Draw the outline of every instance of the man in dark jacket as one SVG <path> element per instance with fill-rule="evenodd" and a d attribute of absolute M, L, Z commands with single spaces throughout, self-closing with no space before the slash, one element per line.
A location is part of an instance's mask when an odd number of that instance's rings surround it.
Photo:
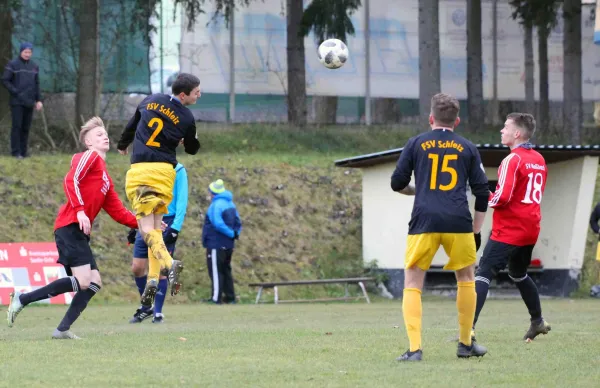
<path fill-rule="evenodd" d="M 207 251 L 207 266 L 212 285 L 212 294 L 210 301 L 217 304 L 226 303 L 232 303 L 236 302 L 231 266 L 231 261 L 235 243 L 238 238 L 242 228 L 240 217 L 233 200 L 232 192 L 225 190 L 223 180 L 219 179 L 208 186 L 213 200 L 207 211 L 203 228 L 202 242 Z"/>
<path fill-rule="evenodd" d="M 590 226 L 595 234 L 599 235 L 599 241 L 597 249 L 596 260 L 600 262 L 600 224 L 599 226 L 600 218 L 600 201 L 595 207 L 591 214 L 590 219 Z"/>
<path fill-rule="evenodd" d="M 12 120 L 11 141 L 11 155 L 21 159 L 27 156 L 27 146 L 29 131 L 31 124 L 34 108 L 39 111 L 43 108 L 39 84 L 39 68 L 37 64 L 31 60 L 33 46 L 30 42 L 25 42 L 20 45 L 20 56 L 6 64 L 2 78 L 3 85 L 7 88 L 10 94 L 10 100 Z"/>

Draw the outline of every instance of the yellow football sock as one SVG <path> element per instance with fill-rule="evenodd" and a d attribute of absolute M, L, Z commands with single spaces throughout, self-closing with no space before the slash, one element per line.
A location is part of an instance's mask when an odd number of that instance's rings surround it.
<path fill-rule="evenodd" d="M 414 288 L 405 288 L 403 292 L 403 297 L 402 308 L 405 325 L 410 345 L 410 351 L 413 352 L 421 348 L 421 333 L 422 315 L 421 290 Z"/>
<path fill-rule="evenodd" d="M 465 345 L 470 346 L 471 344 L 471 332 L 475 314 L 477 297 L 475 287 L 475 281 L 469 281 L 467 282 L 458 282 L 458 288 L 456 302 L 458 312 L 459 332 L 459 341 Z"/>
<path fill-rule="evenodd" d="M 158 262 L 159 266 L 158 272 L 160 272 L 161 263 L 164 265 L 169 264 L 169 270 L 172 263 L 172 258 L 167 249 L 164 243 L 162 233 L 159 229 L 149 231 L 144 238 L 144 240 L 149 249 L 153 253 L 155 257 Z"/>
<path fill-rule="evenodd" d="M 150 249 L 148 249 L 148 272 L 147 279 L 148 281 L 153 280 L 159 281 L 159 277 L 161 266 L 160 262 L 159 261 Z"/>

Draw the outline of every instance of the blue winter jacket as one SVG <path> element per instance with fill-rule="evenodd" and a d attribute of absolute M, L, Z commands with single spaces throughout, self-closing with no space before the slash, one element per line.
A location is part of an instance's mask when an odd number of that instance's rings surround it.
<path fill-rule="evenodd" d="M 218 194 L 213 197 L 212 202 L 207 211 L 204 222 L 202 239 L 203 245 L 207 249 L 233 249 L 235 245 L 234 236 L 241 233 L 242 226 L 239 214 L 233 201 L 233 195 L 229 190 L 222 193 Z"/>

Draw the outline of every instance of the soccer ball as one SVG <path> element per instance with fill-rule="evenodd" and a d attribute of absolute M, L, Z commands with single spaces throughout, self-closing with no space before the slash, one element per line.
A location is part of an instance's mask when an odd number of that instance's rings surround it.
<path fill-rule="evenodd" d="M 330 69 L 337 69 L 341 67 L 345 64 L 347 60 L 349 55 L 349 51 L 345 43 L 340 40 L 336 39 L 328 39 L 321 43 L 318 49 L 318 57 L 320 62 L 326 67 Z"/>

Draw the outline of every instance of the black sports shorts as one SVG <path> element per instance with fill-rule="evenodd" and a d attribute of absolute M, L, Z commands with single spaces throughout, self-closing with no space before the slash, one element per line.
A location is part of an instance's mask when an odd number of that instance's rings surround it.
<path fill-rule="evenodd" d="M 486 245 L 478 267 L 476 276 L 489 276 L 490 273 L 495 276 L 508 265 L 509 276 L 518 278 L 523 277 L 527 274 L 527 270 L 531 262 L 534 245 L 518 246 L 508 244 L 489 239 Z"/>
<path fill-rule="evenodd" d="M 73 223 L 57 229 L 54 234 L 59 256 L 57 262 L 64 266 L 68 276 L 72 276 L 71 268 L 89 264 L 92 270 L 98 270 L 98 268 L 89 244 L 90 237 L 81 231 L 78 223 Z"/>

